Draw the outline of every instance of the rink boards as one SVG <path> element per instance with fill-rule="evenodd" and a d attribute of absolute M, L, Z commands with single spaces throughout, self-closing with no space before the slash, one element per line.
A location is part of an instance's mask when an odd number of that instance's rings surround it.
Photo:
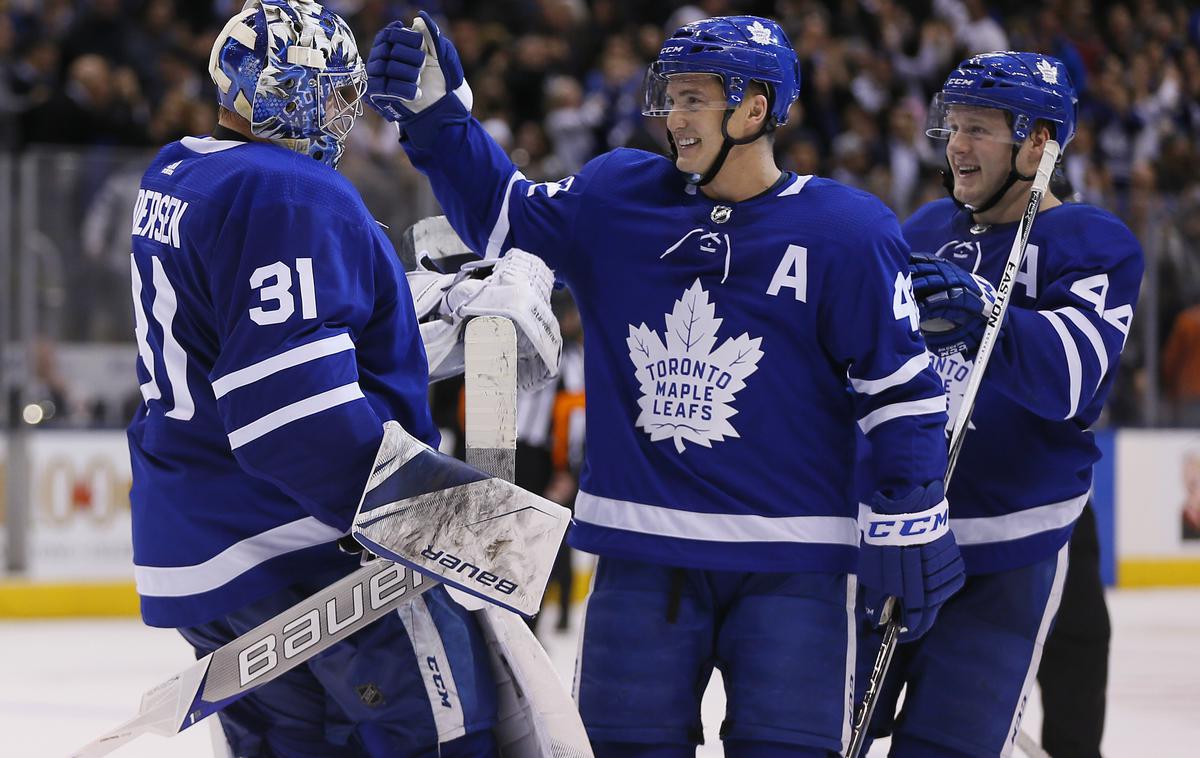
<path fill-rule="evenodd" d="M 33 430 L 16 446 L 0 437 L 0 556 L 6 569 L 0 577 L 0 616 L 128 615 L 137 613 L 137 599 L 133 588 L 129 506 L 130 467 L 124 432 Z M 1189 503 L 1200 509 L 1200 430 L 1128 430 L 1098 432 L 1104 456 L 1096 468 L 1094 495 L 1106 581 L 1123 586 L 1200 585 L 1200 527 L 1185 529 L 1184 507 Z M 576 587 L 587 587 L 587 577 L 577 577 Z"/>

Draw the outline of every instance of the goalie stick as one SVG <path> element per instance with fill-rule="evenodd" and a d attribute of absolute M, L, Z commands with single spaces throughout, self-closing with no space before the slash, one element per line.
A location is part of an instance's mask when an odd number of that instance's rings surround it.
<path fill-rule="evenodd" d="M 504 758 L 591 758 L 593 753 L 578 713 L 543 648 L 523 621 L 513 613 L 489 604 L 475 613 L 490 647 L 497 688 L 498 719 L 494 730 Z M 513 323 L 501 317 L 478 317 L 467 323 L 465 350 L 466 402 L 465 426 L 467 463 L 494 475 L 511 480 L 515 475 L 516 449 L 516 379 L 517 345 Z"/>
<path fill-rule="evenodd" d="M 973 368 L 967 382 L 958 414 L 954 420 L 950 437 L 947 469 L 944 482 L 947 493 L 981 383 L 1007 309 L 1016 274 L 1019 270 L 1031 230 L 1060 153 L 1060 146 L 1055 140 L 1048 140 L 1039 163 L 1027 206 L 1022 216 L 996 291 L 987 324 L 981 337 Z M 855 715 L 850 743 L 845 754 L 846 758 L 858 758 L 878 697 L 896 648 L 900 627 L 899 620 L 891 615 L 897 600 L 893 597 L 886 600 L 881 616 L 887 620 L 882 642 L 869 677 L 863 700 Z"/>

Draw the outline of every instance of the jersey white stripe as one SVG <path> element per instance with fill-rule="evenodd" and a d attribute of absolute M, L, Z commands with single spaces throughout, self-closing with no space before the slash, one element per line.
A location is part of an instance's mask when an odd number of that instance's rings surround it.
<path fill-rule="evenodd" d="M 1013 753 L 1021 720 L 1041 659 L 1045 642 L 1060 605 L 1069 562 L 1069 545 L 1064 545 L 1057 554 L 1056 569 L 1052 585 L 1039 627 L 1025 678 L 1010 721 L 1007 740 L 1001 753 L 1001 758 L 1009 758 Z"/>
<path fill-rule="evenodd" d="M 266 561 L 286 553 L 330 542 L 342 536 L 342 532 L 310 516 L 274 528 L 238 542 L 203 563 L 176 567 L 158 567 L 135 565 L 134 572 L 137 590 L 140 595 L 159 597 L 179 597 L 203 593 L 219 588 L 245 572 Z"/>
<path fill-rule="evenodd" d="M 1097 381 L 1097 389 L 1105 376 L 1109 363 L 1107 351 L 1100 333 L 1092 322 L 1077 308 L 1069 307 L 1055 310 L 1055 312 L 1067 317 L 1084 335 L 1090 343 L 1095 353 L 1099 366 L 1099 373 Z"/>
<path fill-rule="evenodd" d="M 1068 371 L 1069 389 L 1069 411 L 1063 418 L 1067 419 L 1071 418 L 1077 413 L 1081 392 L 1081 363 L 1077 345 L 1070 334 L 1062 317 L 1052 311 L 1037 311 L 1048 320 L 1058 335 L 1063 346 Z"/>
<path fill-rule="evenodd" d="M 830 516 L 769 517 L 749 514 L 720 514 L 691 512 L 636 502 L 607 498 L 580 491 L 577 497 L 575 515 L 578 520 L 594 525 L 660 536 L 716 542 L 793 542 L 838 544 L 857 546 L 859 542 L 858 524 L 854 518 Z"/>
<path fill-rule="evenodd" d="M 508 235 L 510 227 L 508 216 L 511 195 L 517 182 L 526 178 L 522 172 L 514 171 L 504 192 L 502 203 L 496 222 L 489 236 L 484 258 L 489 259 L 499 257 L 503 243 Z"/>
<path fill-rule="evenodd" d="M 853 389 L 859 394 L 872 395 L 878 394 L 890 388 L 904 384 L 920 374 L 930 363 L 933 355 L 926 351 L 909 360 L 896 371 L 891 374 L 880 379 L 871 380 L 849 377 Z"/>
<path fill-rule="evenodd" d="M 229 433 L 228 437 L 232 451 L 266 434 L 290 423 L 307 417 L 336 406 L 365 397 L 357 382 L 353 382 L 309 397 L 283 407 Z"/>
<path fill-rule="evenodd" d="M 156 321 L 161 325 L 163 333 L 163 344 L 162 355 L 166 372 L 166 378 L 174 396 L 174 407 L 164 415 L 170 418 L 186 421 L 193 417 L 195 406 L 187 380 L 187 355 L 173 332 L 173 320 L 177 310 L 177 301 L 176 294 L 167 277 L 160 259 L 156 255 L 152 259 L 152 279 L 155 289 L 155 295 L 152 307 L 152 313 Z"/>
<path fill-rule="evenodd" d="M 1084 493 L 1078 497 L 1010 513 L 1000 516 L 965 518 L 950 517 L 950 526 L 959 545 L 976 545 L 1014 540 L 1066 527 L 1077 519 L 1088 501 L 1090 493 Z"/>
<path fill-rule="evenodd" d="M 183 146 L 194 152 L 202 154 L 210 154 L 238 147 L 249 143 L 236 140 L 217 140 L 210 137 L 204 138 L 198 138 L 189 136 L 185 136 L 179 141 Z"/>
<path fill-rule="evenodd" d="M 898 418 L 943 412 L 947 412 L 947 400 L 945 395 L 940 395 L 936 397 L 890 404 L 877 409 L 857 421 L 863 433 L 867 434 L 876 427 L 888 421 Z"/>
<path fill-rule="evenodd" d="M 778 193 L 777 197 L 784 197 L 798 194 L 813 177 L 812 175 L 798 175 L 786 188 Z"/>
<path fill-rule="evenodd" d="M 355 346 L 348 333 L 342 333 L 337 335 L 317 340 L 294 348 L 223 376 L 212 383 L 215 397 L 219 399 L 231 391 L 251 384 L 283 370 L 347 350 L 353 350 Z"/>
<path fill-rule="evenodd" d="M 397 609 L 397 613 L 404 625 L 414 652 L 416 664 L 423 680 L 438 734 L 438 742 L 443 743 L 465 735 L 465 718 L 459 692 L 440 632 L 423 597 L 418 597 Z"/>

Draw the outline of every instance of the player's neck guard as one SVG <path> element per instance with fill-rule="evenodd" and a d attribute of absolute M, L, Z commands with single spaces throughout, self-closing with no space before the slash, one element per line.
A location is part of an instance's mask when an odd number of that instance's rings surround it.
<path fill-rule="evenodd" d="M 994 207 L 1017 181 L 1033 181 L 1036 176 L 1020 174 L 1016 166 L 1016 158 L 1021 146 L 1014 143 L 1010 159 L 1010 170 L 1002 186 L 984 202 L 978 206 L 974 206 L 961 202 L 954 194 L 954 181 L 953 170 L 947 158 L 946 168 L 942 171 L 943 185 L 958 208 L 966 211 L 974 216 L 987 211 Z"/>

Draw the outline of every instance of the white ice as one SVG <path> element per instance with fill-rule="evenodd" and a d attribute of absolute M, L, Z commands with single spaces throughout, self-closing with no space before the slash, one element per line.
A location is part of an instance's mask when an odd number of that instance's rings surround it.
<path fill-rule="evenodd" d="M 190 663 L 190 649 L 174 632 L 146 628 L 134 619 L 113 620 L 0 621 L 0 755 L 14 758 L 61 757 L 134 714 L 141 693 Z M 1196 756 L 1200 747 L 1200 589 L 1120 590 L 1108 594 L 1114 629 L 1104 754 L 1110 758 Z M 203 723 L 169 740 L 150 734 L 115 752 L 115 757 L 194 758 L 213 756 L 209 731 Z M 554 632 L 557 611 L 549 609 L 539 631 L 566 682 L 572 674 L 577 624 L 569 633 Z M 697 751 L 700 758 L 722 755 L 717 734 L 725 701 L 717 678 L 704 701 L 706 744 Z M 1035 699 L 1022 726 L 1031 736 L 1040 734 L 1040 708 Z M 871 752 L 872 757 L 887 754 L 882 743 Z"/>

